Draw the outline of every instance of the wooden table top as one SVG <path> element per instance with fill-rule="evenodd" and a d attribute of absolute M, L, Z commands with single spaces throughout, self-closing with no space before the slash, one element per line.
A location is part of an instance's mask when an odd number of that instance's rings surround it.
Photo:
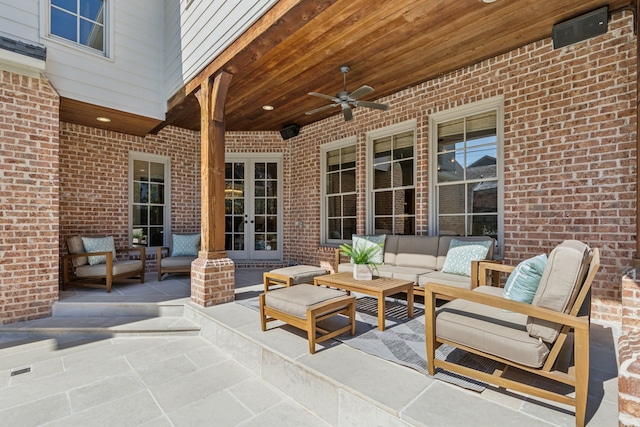
<path fill-rule="evenodd" d="M 371 280 L 355 280 L 352 272 L 345 272 L 343 273 L 339 273 L 314 277 L 314 279 L 317 283 L 330 285 L 333 284 L 340 286 L 382 291 L 386 290 L 413 286 L 413 282 L 408 280 L 398 279 L 383 277 L 376 277 Z"/>

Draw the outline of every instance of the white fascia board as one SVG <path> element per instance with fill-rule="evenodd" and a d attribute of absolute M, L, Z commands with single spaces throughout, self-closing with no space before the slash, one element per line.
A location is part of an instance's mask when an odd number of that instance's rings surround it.
<path fill-rule="evenodd" d="M 7 71 L 24 75 L 31 77 L 38 78 L 45 69 L 45 61 L 14 52 L 4 49 L 0 49 L 0 69 Z"/>

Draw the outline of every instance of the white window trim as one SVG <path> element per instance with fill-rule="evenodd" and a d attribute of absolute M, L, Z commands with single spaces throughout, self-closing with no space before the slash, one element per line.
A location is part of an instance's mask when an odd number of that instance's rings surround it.
<path fill-rule="evenodd" d="M 113 61 L 113 56 L 114 46 L 113 42 L 115 33 L 113 21 L 114 13 L 114 0 L 104 0 L 107 2 L 105 10 L 104 23 L 105 38 L 104 43 L 104 52 L 102 52 L 75 42 L 51 34 L 50 29 L 50 11 L 51 9 L 50 0 L 40 1 L 40 37 L 49 41 L 70 49 L 92 55 L 96 57 Z"/>
<path fill-rule="evenodd" d="M 429 234 L 434 235 L 438 234 L 438 214 L 436 193 L 435 189 L 437 181 L 437 123 L 453 120 L 491 110 L 496 110 L 497 157 L 496 161 L 498 188 L 498 239 L 495 251 L 495 258 L 503 257 L 504 237 L 504 96 L 497 96 L 434 114 L 429 116 L 429 187 L 428 191 L 429 213 Z"/>
<path fill-rule="evenodd" d="M 357 136 L 352 136 L 325 144 L 320 147 L 321 156 L 321 221 L 320 225 L 321 241 L 321 245 L 330 246 L 336 246 L 342 244 L 351 242 L 351 239 L 327 239 L 327 209 L 326 196 L 327 198 L 326 188 L 327 184 L 326 179 L 327 170 L 326 169 L 326 158 L 327 152 L 348 146 L 355 145 L 357 150 Z M 356 156 L 356 172 L 358 168 Z M 358 190 L 356 181 L 356 192 Z"/>
<path fill-rule="evenodd" d="M 372 131 L 366 133 L 367 160 L 366 169 L 366 193 L 365 197 L 366 203 L 366 233 L 371 234 L 375 233 L 375 226 L 373 199 L 372 194 L 374 185 L 373 180 L 373 163 L 374 159 L 373 140 L 386 137 L 406 132 L 413 131 L 414 162 L 413 163 L 414 188 L 417 196 L 417 159 L 418 155 L 417 144 L 417 119 L 412 119 L 407 121 Z"/>
<path fill-rule="evenodd" d="M 133 183 L 134 179 L 133 170 L 134 160 L 147 161 L 157 163 L 163 163 L 165 167 L 165 202 L 163 236 L 163 246 L 169 246 L 169 237 L 172 231 L 171 212 L 172 208 L 171 199 L 171 158 L 169 157 L 139 152 L 134 152 L 129 152 L 128 167 L 128 239 L 129 245 L 132 245 L 133 239 L 132 231 L 133 205 Z M 149 246 L 147 249 L 153 248 Z"/>

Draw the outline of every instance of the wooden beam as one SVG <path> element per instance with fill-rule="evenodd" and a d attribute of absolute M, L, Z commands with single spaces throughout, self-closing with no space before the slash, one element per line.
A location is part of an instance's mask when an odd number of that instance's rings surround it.
<path fill-rule="evenodd" d="M 200 106 L 201 116 L 201 226 L 202 236 L 200 258 L 226 258 L 225 242 L 225 126 L 224 105 L 232 75 L 225 72 L 221 72 L 213 78 L 205 79 L 196 93 Z"/>

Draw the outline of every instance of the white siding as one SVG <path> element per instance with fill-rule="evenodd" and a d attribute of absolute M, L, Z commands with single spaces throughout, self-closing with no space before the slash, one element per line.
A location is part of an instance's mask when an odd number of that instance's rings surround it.
<path fill-rule="evenodd" d="M 39 0 L 0 0 L 0 34 L 25 42 L 39 43 Z"/>
<path fill-rule="evenodd" d="M 47 15 L 47 1 L 43 0 L 41 24 L 43 27 L 41 43 L 47 46 L 47 64 L 45 73 L 61 96 L 123 111 L 163 120 L 166 104 L 163 95 L 163 28 L 164 16 L 163 3 L 156 0 L 139 0 L 133 1 L 111 0 L 110 18 L 106 25 L 111 25 L 109 57 L 105 57 L 53 38 L 48 38 L 45 32 Z"/>
<path fill-rule="evenodd" d="M 185 8 L 189 2 L 185 0 L 181 0 L 179 6 L 173 0 L 165 0 L 165 5 L 167 17 L 165 37 L 166 50 L 165 55 L 166 67 L 165 94 L 167 98 L 171 96 L 183 85 L 191 79 L 236 39 L 251 25 L 267 11 L 278 0 L 235 0 L 193 1 L 188 9 Z"/>

